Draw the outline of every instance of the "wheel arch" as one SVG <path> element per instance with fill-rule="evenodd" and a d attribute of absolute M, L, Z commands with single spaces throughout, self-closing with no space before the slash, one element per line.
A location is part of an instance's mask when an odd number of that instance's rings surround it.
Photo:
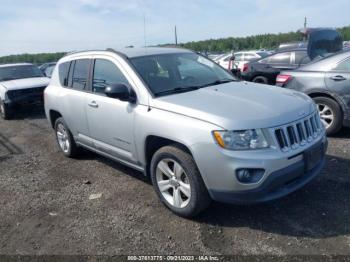
<path fill-rule="evenodd" d="M 178 146 L 180 148 L 186 152 L 193 156 L 193 155 L 189 147 L 183 143 L 175 140 L 160 136 L 154 135 L 150 135 L 146 137 L 144 147 L 145 170 L 145 174 L 148 176 L 150 175 L 150 164 L 153 156 L 156 151 L 165 146 L 174 145 Z"/>
<path fill-rule="evenodd" d="M 53 110 L 49 110 L 49 116 L 52 129 L 53 128 L 54 128 L 56 120 L 61 117 L 62 117 L 62 115 L 59 111 Z"/>

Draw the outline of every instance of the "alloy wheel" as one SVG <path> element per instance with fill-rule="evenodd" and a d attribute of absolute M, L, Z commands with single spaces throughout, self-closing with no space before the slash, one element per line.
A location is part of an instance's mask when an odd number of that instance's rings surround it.
<path fill-rule="evenodd" d="M 57 127 L 57 133 L 56 131 L 57 137 L 57 138 L 59 145 L 61 149 L 64 153 L 68 153 L 70 149 L 70 143 L 68 134 L 66 129 L 63 124 L 59 123 Z"/>
<path fill-rule="evenodd" d="M 318 110 L 320 115 L 321 121 L 324 125 L 327 130 L 332 124 L 334 119 L 334 114 L 331 108 L 328 106 L 324 104 L 318 104 Z"/>
<path fill-rule="evenodd" d="M 186 207 L 189 203 L 191 198 L 191 188 L 188 177 L 182 166 L 179 163 L 172 159 L 163 159 L 158 163 L 156 171 L 156 177 L 157 183 L 159 190 L 166 201 L 171 205 L 177 208 L 182 208 Z"/>

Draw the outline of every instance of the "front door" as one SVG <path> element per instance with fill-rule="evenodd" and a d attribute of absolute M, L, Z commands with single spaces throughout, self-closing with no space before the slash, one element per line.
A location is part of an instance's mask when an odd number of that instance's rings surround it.
<path fill-rule="evenodd" d="M 94 142 L 96 149 L 113 156 L 128 161 L 135 162 L 133 138 L 134 112 L 136 105 L 131 103 L 112 98 L 107 97 L 104 92 L 106 87 L 112 84 L 123 83 L 130 87 L 127 79 L 117 65 L 117 62 L 107 59 L 97 58 L 94 62 L 92 77 L 91 91 L 86 100 L 86 108 L 90 135 Z"/>

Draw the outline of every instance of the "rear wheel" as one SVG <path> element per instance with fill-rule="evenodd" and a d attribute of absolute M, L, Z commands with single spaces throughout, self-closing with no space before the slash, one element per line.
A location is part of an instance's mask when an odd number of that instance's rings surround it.
<path fill-rule="evenodd" d="M 341 129 L 342 125 L 342 111 L 338 103 L 332 99 L 331 99 L 327 97 L 315 97 L 314 100 L 317 105 L 318 110 L 320 115 L 321 121 L 324 125 L 326 129 L 327 135 L 333 135 L 339 131 Z"/>
<path fill-rule="evenodd" d="M 268 79 L 266 77 L 260 76 L 255 77 L 252 81 L 253 82 L 263 84 L 268 84 Z"/>
<path fill-rule="evenodd" d="M 158 150 L 154 155 L 151 162 L 151 179 L 156 192 L 164 204 L 166 206 L 176 214 L 183 217 L 193 217 L 209 206 L 211 199 L 192 156 L 187 152 L 176 145 L 164 147 Z"/>
<path fill-rule="evenodd" d="M 1 99 L 0 101 L 0 114 L 2 118 L 6 120 L 10 120 L 13 116 L 13 112 L 12 111 L 9 107 L 9 106 L 5 104 Z"/>
<path fill-rule="evenodd" d="M 66 157 L 74 157 L 79 154 L 79 149 L 77 146 L 71 133 L 62 117 L 56 120 L 55 125 L 55 130 L 57 142 L 61 150 Z"/>

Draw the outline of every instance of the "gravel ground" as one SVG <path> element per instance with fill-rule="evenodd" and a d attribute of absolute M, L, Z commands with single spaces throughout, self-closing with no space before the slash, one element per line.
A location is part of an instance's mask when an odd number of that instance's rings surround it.
<path fill-rule="evenodd" d="M 215 203 L 209 209 L 194 220 L 188 220 L 175 216 L 160 203 L 148 179 L 144 178 L 142 174 L 92 153 L 85 153 L 78 159 L 67 159 L 59 151 L 54 139 L 54 135 L 40 108 L 33 108 L 31 114 L 24 110 L 18 119 L 0 123 L 0 254 L 37 255 L 70 254 L 98 255 L 173 254 L 208 254 L 215 255 L 226 254 L 255 255 L 262 254 L 269 255 L 302 254 L 350 255 L 350 130 L 343 130 L 336 138 L 330 138 L 326 166 L 322 175 L 303 189 L 277 201 L 254 206 L 234 206 Z M 102 198 L 89 200 L 89 195 L 102 193 Z"/>

